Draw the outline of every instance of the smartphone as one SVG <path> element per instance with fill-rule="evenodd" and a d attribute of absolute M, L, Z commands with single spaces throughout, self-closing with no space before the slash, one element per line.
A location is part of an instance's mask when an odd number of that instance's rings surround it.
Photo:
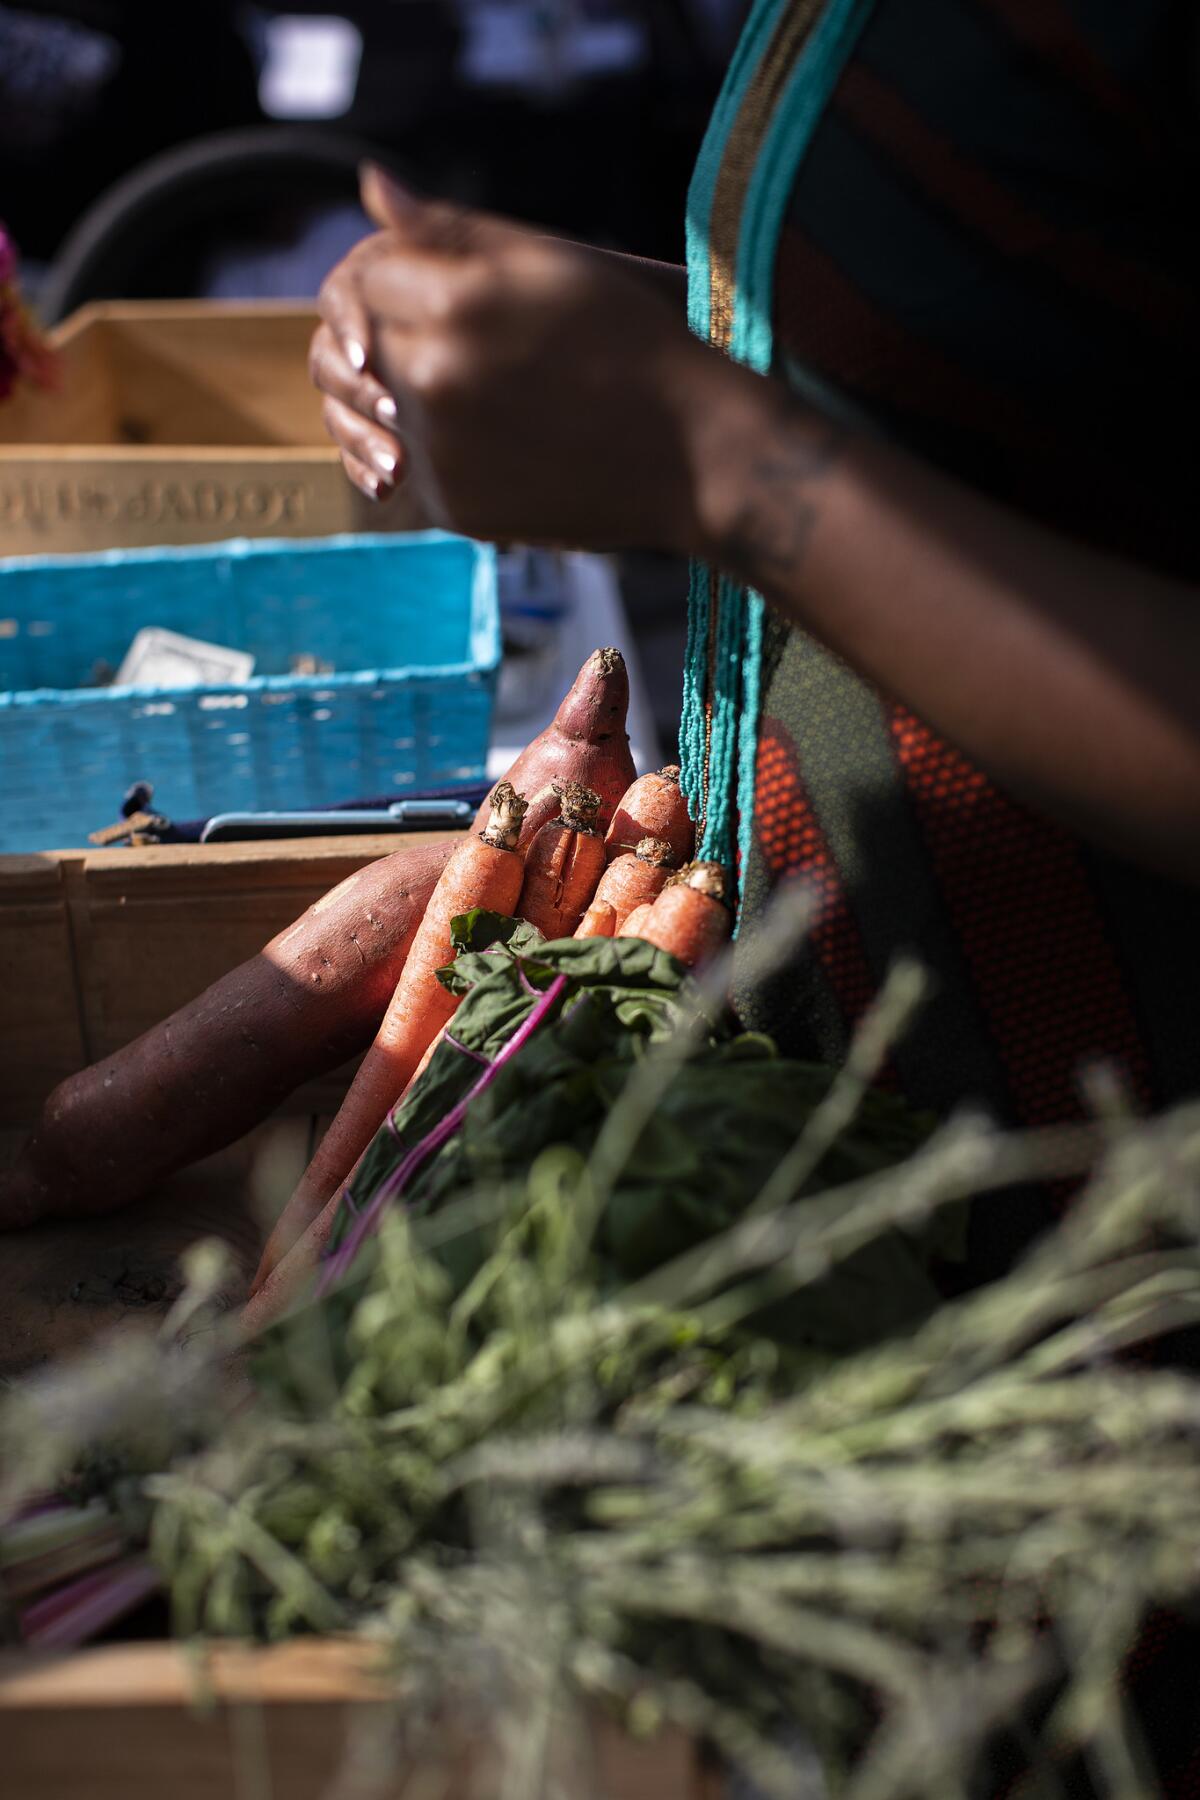
<path fill-rule="evenodd" d="M 364 810 L 226 813 L 210 819 L 201 835 L 201 843 L 270 840 L 310 837 L 468 829 L 477 809 L 468 801 L 438 799 L 401 801 L 385 809 Z"/>

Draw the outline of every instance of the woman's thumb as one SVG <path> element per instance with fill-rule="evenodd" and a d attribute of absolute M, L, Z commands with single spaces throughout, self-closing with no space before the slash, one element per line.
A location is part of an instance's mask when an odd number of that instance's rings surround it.
<path fill-rule="evenodd" d="M 411 231 L 425 210 L 423 203 L 380 165 L 372 162 L 364 162 L 360 169 L 360 189 L 363 206 L 373 222 L 383 230 Z"/>

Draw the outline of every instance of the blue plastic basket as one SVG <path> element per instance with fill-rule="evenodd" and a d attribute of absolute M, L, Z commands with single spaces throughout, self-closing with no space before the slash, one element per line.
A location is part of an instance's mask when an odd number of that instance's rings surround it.
<path fill-rule="evenodd" d="M 233 810 L 275 810 L 332 805 L 356 795 L 436 789 L 483 779 L 500 651 L 495 554 L 491 549 L 441 532 L 411 535 L 228 543 L 211 546 L 0 560 L 0 851 L 23 851 L 79 844 L 117 816 L 122 792 L 137 779 L 153 783 L 155 809 L 182 818 Z M 243 685 L 195 688 L 86 687 L 98 660 L 117 666 L 138 629 L 152 624 L 254 654 L 257 674 Z M 291 657 L 306 653 L 334 666 L 336 674 L 300 677 L 288 672 Z"/>

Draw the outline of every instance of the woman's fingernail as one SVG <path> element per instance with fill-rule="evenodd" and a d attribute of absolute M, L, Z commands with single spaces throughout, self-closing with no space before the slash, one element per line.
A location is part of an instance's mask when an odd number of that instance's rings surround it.
<path fill-rule="evenodd" d="M 385 395 L 375 405 L 375 416 L 383 425 L 392 426 L 398 422 L 398 408 L 393 396 Z"/>
<path fill-rule="evenodd" d="M 397 466 L 397 458 L 391 453 L 381 449 L 373 449 L 371 453 L 371 462 L 382 478 L 390 481 L 394 477 Z"/>
<path fill-rule="evenodd" d="M 359 481 L 360 489 L 369 500 L 378 501 L 380 493 L 380 483 L 378 478 L 369 473 L 364 473 Z"/>
<path fill-rule="evenodd" d="M 345 339 L 345 353 L 354 370 L 361 373 L 366 367 L 367 357 L 365 347 L 358 341 L 354 339 Z"/>

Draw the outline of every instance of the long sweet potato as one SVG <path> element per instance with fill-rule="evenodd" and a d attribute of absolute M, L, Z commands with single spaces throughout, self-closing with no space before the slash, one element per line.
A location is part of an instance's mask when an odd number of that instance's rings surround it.
<path fill-rule="evenodd" d="M 370 1043 L 388 1004 L 423 913 L 457 838 L 407 847 L 360 870 L 333 889 L 247 963 L 229 973 L 193 1002 L 112 1056 L 59 1084 L 12 1170 L 0 1177 L 0 1229 L 20 1227 L 47 1216 L 78 1216 L 112 1211 L 144 1195 L 175 1170 L 225 1147 L 262 1120 L 304 1081 L 330 1071 Z"/>
<path fill-rule="evenodd" d="M 602 648 L 588 658 L 550 725 L 522 751 L 505 777 L 529 802 L 518 846 L 523 855 L 542 826 L 559 815 L 559 801 L 553 785 L 572 781 L 596 792 L 600 799 L 597 823 L 605 831 L 616 806 L 636 776 L 626 728 L 629 697 L 628 671 L 623 656 L 616 648 Z M 487 824 L 490 802 L 485 800 L 476 818 L 476 830 Z"/>

